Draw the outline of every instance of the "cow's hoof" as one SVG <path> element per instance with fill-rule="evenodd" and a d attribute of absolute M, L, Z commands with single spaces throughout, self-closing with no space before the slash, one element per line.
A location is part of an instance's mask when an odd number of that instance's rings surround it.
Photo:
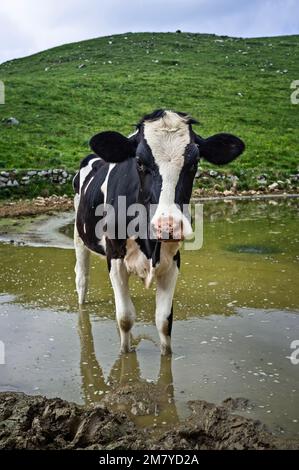
<path fill-rule="evenodd" d="M 161 345 L 161 355 L 164 356 L 171 355 L 172 353 L 172 351 L 171 346 L 167 345 Z"/>

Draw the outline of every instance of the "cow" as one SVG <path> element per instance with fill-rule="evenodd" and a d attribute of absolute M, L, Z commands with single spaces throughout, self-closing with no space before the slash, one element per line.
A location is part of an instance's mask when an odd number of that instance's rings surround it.
<path fill-rule="evenodd" d="M 232 134 L 222 133 L 204 138 L 195 133 L 192 126 L 198 122 L 188 114 L 162 109 L 158 109 L 142 118 L 136 126 L 135 132 L 128 137 L 113 131 L 100 132 L 90 139 L 90 147 L 94 153 L 83 159 L 73 182 L 75 193 L 74 203 L 75 215 L 74 241 L 76 257 L 76 288 L 80 306 L 84 303 L 88 285 L 89 256 L 90 251 L 106 257 L 111 283 L 114 291 L 116 315 L 120 336 L 120 353 L 127 353 L 131 351 L 130 334 L 135 318 L 135 309 L 129 293 L 129 276 L 133 273 L 142 279 L 147 288 L 156 280 L 156 303 L 155 320 L 160 339 L 162 355 L 171 354 L 171 336 L 173 317 L 173 298 L 180 265 L 180 249 L 181 241 L 192 236 L 191 219 L 185 216 L 182 209 L 184 205 L 189 204 L 194 180 L 200 157 L 216 165 L 227 164 L 239 156 L 244 150 L 245 146 L 242 140 Z M 145 208 L 146 218 L 139 224 L 143 230 L 143 236 L 131 236 L 128 230 L 129 225 L 133 218 L 127 210 L 136 203 Z M 97 207 L 112 207 L 114 211 L 114 231 L 108 230 L 109 220 L 108 211 L 98 211 Z M 124 216 L 122 224 L 126 227 L 118 227 L 119 216 Z M 104 229 L 99 233 L 96 228 L 102 223 Z M 121 207 L 119 201 L 125 199 L 125 206 Z M 152 205 L 156 208 L 154 214 L 150 209 Z"/>

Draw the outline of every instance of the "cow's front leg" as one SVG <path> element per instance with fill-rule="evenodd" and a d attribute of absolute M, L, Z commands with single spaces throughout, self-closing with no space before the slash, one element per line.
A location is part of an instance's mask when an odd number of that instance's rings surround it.
<path fill-rule="evenodd" d="M 127 353 L 132 351 L 130 344 L 130 332 L 135 319 L 135 309 L 129 294 L 129 276 L 126 268 L 123 259 L 112 259 L 111 262 L 110 273 L 110 277 L 114 293 L 115 299 L 116 315 L 120 334 L 121 346 L 121 353 Z"/>
<path fill-rule="evenodd" d="M 157 277 L 156 306 L 156 324 L 160 338 L 161 344 L 161 355 L 171 354 L 171 335 L 173 315 L 173 309 L 172 304 L 178 273 L 178 269 L 176 261 L 173 261 L 168 271 L 162 275 Z"/>

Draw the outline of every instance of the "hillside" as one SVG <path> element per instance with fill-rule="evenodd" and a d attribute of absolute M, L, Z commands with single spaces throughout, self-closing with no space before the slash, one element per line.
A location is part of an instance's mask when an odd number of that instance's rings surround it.
<path fill-rule="evenodd" d="M 113 129 L 127 134 L 141 115 L 159 107 L 163 107 L 188 112 L 201 121 L 196 131 L 204 136 L 223 131 L 235 133 L 243 138 L 247 145 L 247 150 L 242 159 L 230 165 L 233 170 L 254 169 L 260 172 L 270 170 L 293 172 L 297 170 L 298 150 L 299 105 L 292 105 L 290 101 L 290 83 L 299 77 L 299 36 L 290 36 L 270 38 L 242 39 L 199 34 L 177 33 L 129 33 L 66 45 L 42 52 L 26 58 L 6 62 L 0 66 L 0 80 L 4 81 L 6 88 L 6 104 L 0 106 L 0 120 L 13 116 L 20 121 L 20 125 L 10 127 L 0 122 L 0 168 L 40 168 L 61 167 L 76 168 L 81 158 L 89 151 L 88 142 L 93 133 L 107 129 Z"/>

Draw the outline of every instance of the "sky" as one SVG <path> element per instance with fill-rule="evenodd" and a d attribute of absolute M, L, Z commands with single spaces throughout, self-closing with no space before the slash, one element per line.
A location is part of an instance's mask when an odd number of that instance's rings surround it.
<path fill-rule="evenodd" d="M 154 31 L 159 32 L 175 31 L 179 29 L 183 31 L 245 37 L 274 36 L 292 34 L 299 34 L 299 0 L 1 0 L 0 7 L 0 62 L 29 55 L 55 46 L 97 37 L 130 32 Z"/>

